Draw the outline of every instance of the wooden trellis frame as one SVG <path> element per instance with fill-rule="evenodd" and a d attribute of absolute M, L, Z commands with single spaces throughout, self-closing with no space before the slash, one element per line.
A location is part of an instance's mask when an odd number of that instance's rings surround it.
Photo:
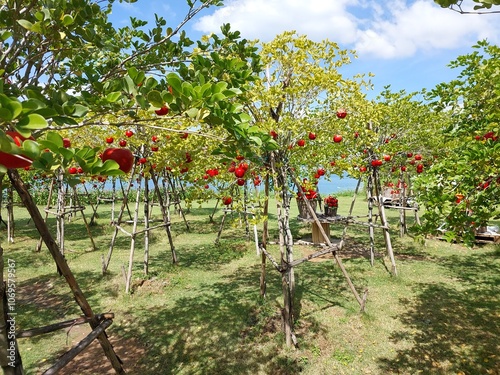
<path fill-rule="evenodd" d="M 125 289 L 126 293 L 130 293 L 131 285 L 133 264 L 136 244 L 137 235 L 144 234 L 145 247 L 144 252 L 144 272 L 147 276 L 149 265 L 149 239 L 150 231 L 160 228 L 164 228 L 168 238 L 172 256 L 172 263 L 177 264 L 177 256 L 171 232 L 171 227 L 170 212 L 169 208 L 171 204 L 168 186 L 172 187 L 175 185 L 166 183 L 164 178 L 163 181 L 164 195 L 159 186 L 159 181 L 156 173 L 152 167 L 149 171 L 154 188 L 154 194 L 160 207 L 162 217 L 161 224 L 151 226 L 151 207 L 149 185 L 149 177 L 144 177 L 144 216 L 142 220 L 144 225 L 142 230 L 138 230 L 139 218 L 139 210 L 141 198 L 143 173 L 139 173 L 136 181 L 138 184 L 133 215 L 131 222 L 132 227 L 130 232 L 122 225 L 128 223 L 121 220 L 127 206 L 128 208 L 128 197 L 136 168 L 134 168 L 131 174 L 130 181 L 122 202 L 121 208 L 116 221 L 112 223 L 115 227 L 111 241 L 109 250 L 106 258 L 102 257 L 102 270 L 103 274 L 107 272 L 117 237 L 120 231 L 130 238 L 130 249 L 128 265 L 128 269 L 122 268 L 125 280 Z M 165 195 L 165 200 L 162 196 Z M 178 204 L 174 201 L 173 204 Z"/>

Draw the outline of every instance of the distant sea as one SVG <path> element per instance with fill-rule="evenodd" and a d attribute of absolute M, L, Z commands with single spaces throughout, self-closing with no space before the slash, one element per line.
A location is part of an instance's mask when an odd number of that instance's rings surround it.
<path fill-rule="evenodd" d="M 332 193 L 336 193 L 348 191 L 354 191 L 356 188 L 359 179 L 354 179 L 347 176 L 341 178 L 337 176 L 331 176 L 330 182 L 323 178 L 319 180 L 318 187 L 319 192 L 323 195 Z M 359 189 L 362 189 L 363 184 L 361 184 Z"/>

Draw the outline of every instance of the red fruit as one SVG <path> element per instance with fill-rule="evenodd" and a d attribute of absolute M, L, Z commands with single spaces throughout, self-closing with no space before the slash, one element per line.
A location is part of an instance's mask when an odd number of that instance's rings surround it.
<path fill-rule="evenodd" d="M 230 205 L 232 202 L 232 198 L 230 197 L 223 197 L 222 200 L 224 205 Z"/>
<path fill-rule="evenodd" d="M 415 160 L 422 160 L 422 155 L 418 154 L 415 155 Z"/>
<path fill-rule="evenodd" d="M 336 162 L 335 161 L 331 161 L 330 163 L 330 167 L 331 165 L 332 167 L 336 165 Z"/>
<path fill-rule="evenodd" d="M 100 158 L 104 161 L 109 160 L 107 159 L 116 161 L 119 165 L 119 169 L 126 173 L 130 172 L 133 166 L 134 162 L 134 157 L 132 153 L 129 149 L 119 148 L 107 148 L 103 153 Z"/>
<path fill-rule="evenodd" d="M 158 141 L 158 137 L 155 135 L 153 135 L 151 139 L 153 142 L 157 142 Z"/>
<path fill-rule="evenodd" d="M 240 168 L 244 169 L 245 173 L 248 170 L 249 166 L 246 162 L 242 162 L 244 163 L 240 163 L 239 166 Z"/>
<path fill-rule="evenodd" d="M 135 134 L 134 133 L 132 130 L 127 130 L 125 133 L 126 136 L 130 138 L 131 137 Z"/>
<path fill-rule="evenodd" d="M 239 167 L 234 170 L 235 177 L 236 176 L 238 178 L 242 178 L 245 174 L 245 170 L 243 168 Z"/>
<path fill-rule="evenodd" d="M 300 147 L 304 147 L 305 145 L 305 140 L 301 139 L 297 142 L 297 145 Z"/>
<path fill-rule="evenodd" d="M 236 158 L 238 161 L 244 160 L 245 158 L 245 157 L 241 155 L 237 155 Z"/>
<path fill-rule="evenodd" d="M 315 179 L 319 179 L 321 177 L 317 172 L 314 176 Z"/>
<path fill-rule="evenodd" d="M 164 105 L 165 106 L 163 106 L 159 109 L 155 110 L 155 113 L 159 116 L 163 116 L 168 114 L 169 113 L 169 109 L 168 107 Z"/>
<path fill-rule="evenodd" d="M 107 137 L 106 139 L 106 143 L 110 144 L 113 143 L 114 140 L 113 137 Z"/>
<path fill-rule="evenodd" d="M 308 137 L 310 140 L 315 140 L 316 138 L 316 137 L 315 133 L 309 132 Z"/>
<path fill-rule="evenodd" d="M 272 138 L 276 140 L 278 137 L 278 133 L 277 135 L 276 131 L 272 130 L 268 133 L 270 134 Z"/>
<path fill-rule="evenodd" d="M 258 178 L 256 178 L 253 180 L 254 186 L 257 186 L 261 184 L 261 182 L 260 178 L 256 177 Z"/>
<path fill-rule="evenodd" d="M 476 135 L 475 138 L 475 140 L 479 140 L 478 141 L 482 139 L 482 137 L 478 135 Z"/>
<path fill-rule="evenodd" d="M 343 139 L 341 135 L 337 134 L 333 137 L 333 141 L 336 143 L 340 143 L 342 140 Z"/>
<path fill-rule="evenodd" d="M 205 189 L 209 189 L 209 185 L 207 184 L 205 185 L 204 186 Z"/>
<path fill-rule="evenodd" d="M 409 157 L 410 159 L 413 155 L 413 153 L 409 152 L 407 154 L 408 159 Z"/>
<path fill-rule="evenodd" d="M 190 134 L 186 132 L 186 133 L 181 134 L 180 137 L 182 139 L 187 139 L 189 135 Z"/>
<path fill-rule="evenodd" d="M 69 138 L 63 138 L 63 144 L 64 148 L 70 148 L 71 146 L 71 142 Z"/>
<path fill-rule="evenodd" d="M 415 160 L 411 160 L 410 159 L 409 164 L 414 165 L 415 165 L 416 161 Z"/>
<path fill-rule="evenodd" d="M 209 177 L 208 173 L 207 175 L 206 173 L 204 176 L 203 174 L 203 179 L 207 180 Z"/>
<path fill-rule="evenodd" d="M 374 167 L 377 167 L 382 165 L 382 161 L 378 159 L 374 159 L 376 160 L 371 161 L 371 165 Z"/>
<path fill-rule="evenodd" d="M 121 147 L 125 147 L 127 145 L 127 141 L 125 140 L 121 140 L 120 139 L 119 144 Z"/>
<path fill-rule="evenodd" d="M 189 171 L 189 168 L 187 167 L 183 167 L 185 168 L 181 168 L 180 171 L 181 173 L 185 173 Z"/>
<path fill-rule="evenodd" d="M 19 147 L 21 147 L 23 142 L 28 139 L 33 140 L 35 139 L 33 138 L 35 137 L 31 136 L 28 138 L 26 138 L 19 133 L 14 131 L 6 131 L 5 134 L 11 137 L 16 145 Z"/>
<path fill-rule="evenodd" d="M 75 167 L 71 167 L 68 169 L 68 173 L 71 174 L 76 174 L 77 172 L 77 168 Z"/>
<path fill-rule="evenodd" d="M 389 155 L 384 155 L 383 157 L 386 162 L 387 160 L 387 162 L 391 160 L 391 156 Z"/>
<path fill-rule="evenodd" d="M 156 152 L 160 149 L 159 148 L 157 145 L 153 145 L 152 147 L 151 145 L 151 151 Z"/>
<path fill-rule="evenodd" d="M 228 172 L 232 173 L 235 172 L 235 168 L 236 170 L 235 166 L 231 165 L 228 169 Z"/>
<path fill-rule="evenodd" d="M 31 166 L 32 162 L 32 160 L 26 157 L 21 155 L 11 154 L 5 153 L 0 151 L 0 164 L 4 165 L 7 169 L 12 169 L 23 168 Z"/>
<path fill-rule="evenodd" d="M 360 168 L 359 166 L 359 171 L 362 172 L 366 172 L 367 168 L 365 166 L 361 166 Z"/>
<path fill-rule="evenodd" d="M 359 132 L 355 132 L 354 134 L 354 138 L 358 138 L 359 136 Z"/>
<path fill-rule="evenodd" d="M 404 171 L 402 172 L 406 171 L 406 166 L 401 166 L 400 170 L 401 168 L 401 171 Z"/>
<path fill-rule="evenodd" d="M 243 186 L 245 184 L 245 180 L 241 178 L 239 178 L 240 179 L 237 179 L 236 183 L 238 184 L 236 185 Z"/>
<path fill-rule="evenodd" d="M 81 174 L 82 172 L 83 174 L 83 168 L 79 167 L 77 169 L 77 173 Z"/>
<path fill-rule="evenodd" d="M 325 175 L 326 171 L 322 168 L 318 168 L 317 170 L 317 174 L 320 176 L 321 176 Z"/>
<path fill-rule="evenodd" d="M 339 119 L 342 119 L 346 117 L 347 115 L 347 113 L 345 109 L 342 108 L 336 111 L 338 112 L 336 114 Z"/>

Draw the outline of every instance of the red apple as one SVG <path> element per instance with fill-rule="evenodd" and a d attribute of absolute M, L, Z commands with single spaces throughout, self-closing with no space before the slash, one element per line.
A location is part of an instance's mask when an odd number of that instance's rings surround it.
<path fill-rule="evenodd" d="M 114 140 L 113 137 L 107 137 L 106 139 L 106 143 L 110 144 L 113 143 Z"/>
<path fill-rule="evenodd" d="M 326 171 L 324 170 L 326 169 L 320 168 L 317 169 L 317 173 L 320 177 L 321 176 L 325 175 Z"/>
<path fill-rule="evenodd" d="M 204 186 L 205 189 L 209 189 L 209 185 L 207 184 L 205 185 Z"/>
<path fill-rule="evenodd" d="M 77 168 L 75 167 L 72 167 L 68 168 L 68 173 L 71 174 L 76 174 L 77 172 Z"/>
<path fill-rule="evenodd" d="M 84 168 L 78 167 L 77 169 L 77 173 L 81 174 L 82 173 L 84 172 L 83 169 Z"/>
<path fill-rule="evenodd" d="M 189 135 L 190 134 L 186 132 L 180 135 L 181 140 L 182 139 L 187 139 Z"/>
<path fill-rule="evenodd" d="M 401 171 L 404 171 L 402 172 L 406 171 L 406 166 L 401 166 L 400 170 L 401 168 Z"/>
<path fill-rule="evenodd" d="M 390 161 L 391 160 L 391 156 L 389 155 L 384 155 L 383 157 L 386 162 Z"/>
<path fill-rule="evenodd" d="M 245 180 L 241 178 L 239 178 L 240 179 L 237 179 L 236 183 L 238 184 L 236 185 L 243 186 L 245 184 Z"/>
<path fill-rule="evenodd" d="M 316 138 L 316 134 L 312 132 L 309 132 L 308 137 L 310 140 L 315 140 Z"/>
<path fill-rule="evenodd" d="M 415 155 L 415 160 L 422 160 L 422 155 L 418 154 Z"/>
<path fill-rule="evenodd" d="M 374 159 L 376 160 L 371 161 L 371 165 L 374 167 L 377 167 L 382 165 L 382 161 L 378 159 Z"/>
<path fill-rule="evenodd" d="M 158 140 L 158 136 L 154 135 L 153 135 L 151 139 L 153 142 L 157 142 Z"/>
<path fill-rule="evenodd" d="M 338 109 L 336 114 L 339 119 L 342 119 L 346 117 L 347 115 L 347 111 L 345 109 L 341 108 L 339 109 Z"/>
<path fill-rule="evenodd" d="M 125 140 L 121 140 L 120 139 L 119 144 L 121 147 L 125 147 L 127 145 L 127 141 Z"/>
<path fill-rule="evenodd" d="M 64 148 L 70 148 L 71 146 L 71 140 L 68 138 L 63 138 L 63 144 Z"/>
<path fill-rule="evenodd" d="M 408 158 L 410 158 L 414 155 L 413 154 L 412 152 L 408 152 L 407 155 Z"/>
<path fill-rule="evenodd" d="M 228 196 L 224 197 L 222 199 L 224 205 L 230 205 L 232 202 L 232 198 Z"/>
<path fill-rule="evenodd" d="M 133 136 L 134 134 L 135 133 L 131 130 L 127 130 L 125 133 L 126 137 L 130 137 L 129 138 Z"/>
<path fill-rule="evenodd" d="M 300 139 L 297 143 L 298 146 L 300 147 L 304 147 L 305 145 L 305 141 L 304 139 Z"/>
<path fill-rule="evenodd" d="M 130 172 L 133 166 L 134 162 L 134 157 L 132 153 L 129 149 L 119 148 L 107 148 L 103 153 L 101 157 L 102 160 L 105 161 L 109 159 L 116 161 L 119 165 L 119 169 L 126 173 Z"/>
<path fill-rule="evenodd" d="M 354 135 L 354 137 L 355 139 L 359 137 L 359 132 L 355 132 Z"/>
<path fill-rule="evenodd" d="M 364 166 L 360 166 L 359 169 L 360 172 L 366 172 L 367 168 Z"/>
<path fill-rule="evenodd" d="M 272 138 L 276 140 L 278 137 L 278 135 L 276 131 L 272 130 L 268 133 L 270 134 Z"/>
<path fill-rule="evenodd" d="M 152 145 L 154 146 L 151 146 L 151 151 L 153 152 L 157 152 L 159 149 L 160 148 L 156 145 Z"/>
<path fill-rule="evenodd" d="M 337 134 L 333 137 L 333 141 L 336 143 L 340 143 L 342 140 L 343 139 L 341 135 Z"/>

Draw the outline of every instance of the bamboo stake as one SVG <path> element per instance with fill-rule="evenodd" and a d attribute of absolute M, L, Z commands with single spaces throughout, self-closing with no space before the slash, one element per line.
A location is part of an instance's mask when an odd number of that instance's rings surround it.
<path fill-rule="evenodd" d="M 141 183 L 141 176 L 139 173 L 139 178 L 137 191 L 136 196 L 136 200 L 134 212 L 134 220 L 131 239 L 128 269 L 125 292 L 128 293 L 130 292 L 131 281 L 132 277 L 134 255 L 135 251 L 136 233 L 138 222 L 139 205 L 140 201 Z"/>

